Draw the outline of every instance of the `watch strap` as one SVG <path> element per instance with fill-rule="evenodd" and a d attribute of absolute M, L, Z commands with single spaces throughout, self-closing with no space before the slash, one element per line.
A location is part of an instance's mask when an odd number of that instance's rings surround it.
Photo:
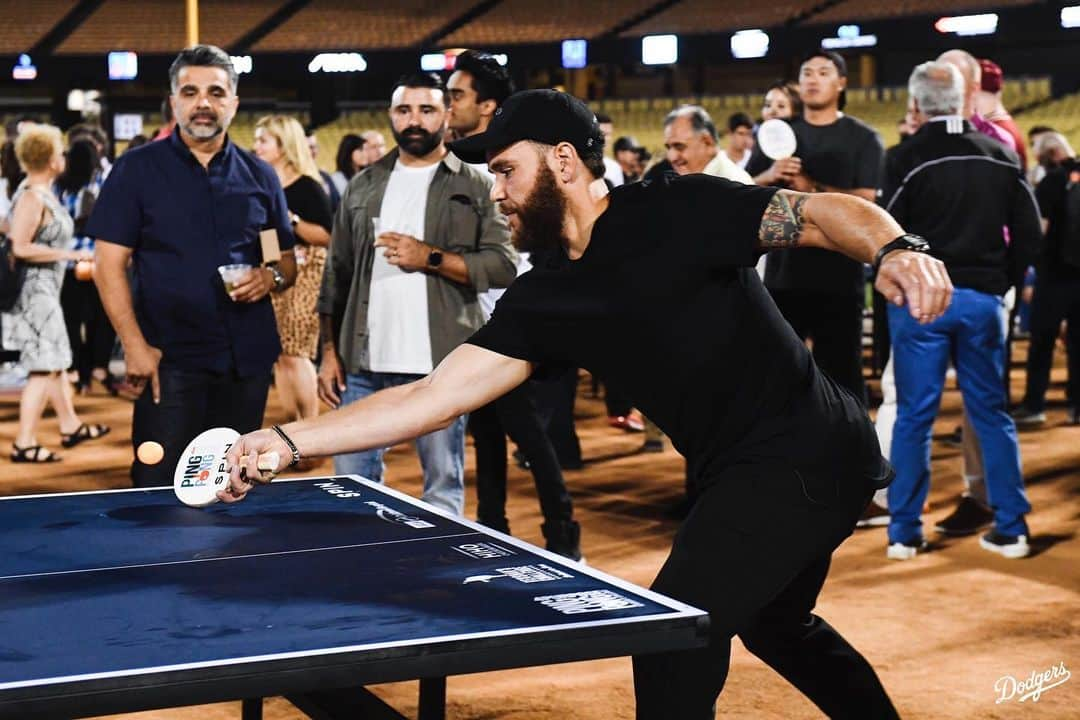
<path fill-rule="evenodd" d="M 930 248 L 928 242 L 920 236 L 907 233 L 887 243 L 879 249 L 875 255 L 873 262 L 873 267 L 874 273 L 878 271 L 881 263 L 886 255 L 891 252 L 898 250 L 903 250 L 926 253 Z"/>

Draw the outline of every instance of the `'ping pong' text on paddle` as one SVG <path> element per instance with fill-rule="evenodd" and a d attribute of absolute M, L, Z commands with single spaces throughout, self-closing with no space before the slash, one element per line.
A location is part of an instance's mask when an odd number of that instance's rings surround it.
<path fill-rule="evenodd" d="M 213 454 L 205 454 L 203 455 L 194 455 L 188 458 L 181 486 L 184 487 L 193 487 L 204 484 L 210 476 L 210 471 L 218 457 Z M 223 462 L 217 471 L 223 473 L 227 471 L 226 470 Z M 231 445 L 226 445 L 223 453 L 227 453 Z"/>

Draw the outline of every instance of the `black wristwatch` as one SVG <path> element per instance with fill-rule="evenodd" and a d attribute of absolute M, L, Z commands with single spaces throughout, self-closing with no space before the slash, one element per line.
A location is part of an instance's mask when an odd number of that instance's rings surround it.
<path fill-rule="evenodd" d="M 432 249 L 427 258 L 427 266 L 431 268 L 437 268 L 441 266 L 443 259 L 443 253 L 436 249 Z"/>
<path fill-rule="evenodd" d="M 266 265 L 272 275 L 275 292 L 281 292 L 285 287 L 286 281 L 284 276 L 275 263 Z"/>
<path fill-rule="evenodd" d="M 888 253 L 899 250 L 904 250 L 924 253 L 929 252 L 930 247 L 927 241 L 923 237 L 912 234 L 904 234 L 881 247 L 877 252 L 873 261 L 873 269 L 875 273 L 879 270 L 881 262 Z"/>

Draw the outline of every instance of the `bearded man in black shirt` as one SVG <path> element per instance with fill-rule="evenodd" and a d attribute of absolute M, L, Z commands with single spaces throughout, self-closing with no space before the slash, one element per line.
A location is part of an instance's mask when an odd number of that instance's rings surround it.
<path fill-rule="evenodd" d="M 818 370 L 805 346 L 783 319 L 752 269 L 761 251 L 798 245 L 836 251 L 879 265 L 878 291 L 925 323 L 939 317 L 949 305 L 952 287 L 942 264 L 924 253 L 925 245 L 873 204 L 843 194 L 809 195 L 694 175 L 627 185 L 608 194 L 602 179 L 602 134 L 585 103 L 560 92 L 534 89 L 507 99 L 486 132 L 454 143 L 453 151 L 468 163 L 486 158 L 496 177 L 492 195 L 508 218 L 519 247 L 547 254 L 506 291 L 490 322 L 421 381 L 384 391 L 327 415 L 240 437 L 226 458 L 232 469 L 231 487 L 218 497 L 232 503 L 274 475 L 257 470 L 257 455 L 280 452 L 283 467 L 300 458 L 390 445 L 443 426 L 456 417 L 498 397 L 531 376 L 579 366 L 619 382 L 687 458 L 698 493 L 653 589 L 711 612 L 710 646 L 702 650 L 641 656 L 634 661 L 638 718 L 708 719 L 727 674 L 731 636 L 739 635 L 747 647 L 793 683 L 831 717 L 894 718 L 897 714 L 869 663 L 812 610 L 828 569 L 831 553 L 852 531 L 872 492 L 892 479 L 865 411 L 855 398 Z M 629 356 L 619 351 L 629 339 L 640 351 Z"/>

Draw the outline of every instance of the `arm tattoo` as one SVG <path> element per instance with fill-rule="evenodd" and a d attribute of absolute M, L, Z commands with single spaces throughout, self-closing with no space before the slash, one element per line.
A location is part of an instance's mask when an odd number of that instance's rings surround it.
<path fill-rule="evenodd" d="M 762 249 L 768 250 L 794 247 L 798 245 L 804 225 L 804 208 L 807 198 L 805 194 L 791 194 L 780 190 L 773 195 L 764 212 L 759 234 Z"/>

